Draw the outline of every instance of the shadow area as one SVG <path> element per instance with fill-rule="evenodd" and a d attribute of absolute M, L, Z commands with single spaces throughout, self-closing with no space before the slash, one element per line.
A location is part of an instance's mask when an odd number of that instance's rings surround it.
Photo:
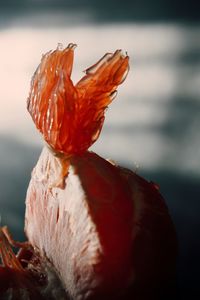
<path fill-rule="evenodd" d="M 33 167 L 37 160 L 39 156 L 40 150 L 39 148 L 29 146 L 22 143 L 14 138 L 10 137 L 0 136 L 0 192 L 0 205 L 1 225 L 7 225 L 11 231 L 15 239 L 20 240 L 25 240 L 24 231 L 24 223 L 25 201 L 26 193 L 31 174 Z"/>
<path fill-rule="evenodd" d="M 61 11 L 73 13 L 81 12 L 90 13 L 96 22 L 112 22 L 119 21 L 123 22 L 138 21 L 147 22 L 156 21 L 199 21 L 199 7 L 198 3 L 194 1 L 190 1 L 190 5 L 188 10 L 188 1 L 184 0 L 154 0 L 150 2 L 143 0 L 128 1 L 124 2 L 120 0 L 112 0 L 108 1 L 104 0 L 97 0 L 93 1 L 87 0 L 84 1 L 80 0 L 72 1 L 74 0 L 61 0 L 31 1 L 19 0 L 21 1 L 10 0 L 5 2 L 0 2 L 0 8 L 3 14 L 8 13 L 8 15 L 19 13 L 23 14 L 32 13 L 45 12 L 46 10 L 55 12 L 56 11 Z"/>
<path fill-rule="evenodd" d="M 140 174 L 150 181 L 156 182 L 160 187 L 160 191 L 164 198 L 167 204 L 176 229 L 179 247 L 179 251 L 177 268 L 178 286 L 178 292 L 181 299 L 194 299 L 198 296 L 200 296 L 199 280 L 200 258 L 199 260 L 200 246 L 200 220 L 199 216 L 200 208 L 200 200 L 199 202 L 200 189 L 199 178 L 188 175 L 184 175 L 178 174 L 172 171 L 168 172 L 160 170 L 154 170 L 146 172 L 141 172 Z"/>

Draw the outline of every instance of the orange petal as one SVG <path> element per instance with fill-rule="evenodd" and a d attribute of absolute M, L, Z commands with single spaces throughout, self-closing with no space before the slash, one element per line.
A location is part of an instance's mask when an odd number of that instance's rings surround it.
<path fill-rule="evenodd" d="M 4 265 L 4 266 L 18 270 L 23 271 L 23 269 L 19 261 L 15 255 L 4 232 L 2 228 L 0 226 L 0 256 Z"/>
<path fill-rule="evenodd" d="M 116 89 L 118 85 L 122 83 L 129 70 L 128 60 L 128 56 L 124 56 L 119 49 L 113 54 L 107 53 L 97 64 L 86 70 L 86 75 L 74 86 L 70 78 L 72 69 L 75 44 L 70 44 L 63 50 L 59 48 L 53 52 L 51 51 L 44 55 L 32 79 L 30 94 L 28 100 L 28 109 L 37 127 L 43 135 L 45 140 L 55 152 L 61 152 L 68 156 L 85 152 L 94 143 L 98 137 L 104 122 L 104 111 L 116 94 Z"/>
<path fill-rule="evenodd" d="M 97 139 L 103 126 L 105 110 L 110 103 L 115 97 L 117 93 L 116 90 L 118 85 L 121 84 L 128 72 L 129 68 L 129 60 L 128 56 L 123 55 L 119 49 L 113 54 L 107 53 L 98 63 L 86 70 L 86 75 L 76 84 L 76 88 L 79 95 L 78 102 L 79 100 L 78 113 L 79 117 L 78 121 L 79 123 L 78 129 L 75 134 L 74 141 L 77 145 L 83 144 L 86 149 L 90 147 Z"/>

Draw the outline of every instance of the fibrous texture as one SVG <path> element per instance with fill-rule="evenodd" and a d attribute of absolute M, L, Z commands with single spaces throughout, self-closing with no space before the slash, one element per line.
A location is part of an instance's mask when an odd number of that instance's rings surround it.
<path fill-rule="evenodd" d="M 119 49 L 114 54 L 108 53 L 101 58 L 96 64 L 86 70 L 86 74 L 75 86 L 71 79 L 75 44 L 70 44 L 63 50 L 59 47 L 54 51 L 50 51 L 44 55 L 32 79 L 31 88 L 28 100 L 28 110 L 32 117 L 37 127 L 42 134 L 46 142 L 56 151 L 62 153 L 68 156 L 85 152 L 97 139 L 101 130 L 104 120 L 104 113 L 106 108 L 115 97 L 117 86 L 122 83 L 128 73 L 129 67 L 128 63 L 129 59 L 128 56 L 124 56 Z"/>

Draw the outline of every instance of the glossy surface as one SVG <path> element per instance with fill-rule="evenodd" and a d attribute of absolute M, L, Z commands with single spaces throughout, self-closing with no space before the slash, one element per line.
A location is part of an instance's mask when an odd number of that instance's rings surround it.
<path fill-rule="evenodd" d="M 63 153 L 68 156 L 85 152 L 97 139 L 100 133 L 104 120 L 104 113 L 106 108 L 116 95 L 117 86 L 125 80 L 129 69 L 128 56 L 124 56 L 119 49 L 114 54 L 108 53 L 94 65 L 85 71 L 86 75 L 74 86 L 71 77 L 75 44 L 70 44 L 63 50 L 59 43 L 57 50 L 46 53 L 43 57 L 33 77 L 31 85 L 31 89 L 28 100 L 28 110 L 32 117 L 34 122 L 46 141 L 54 151 Z"/>

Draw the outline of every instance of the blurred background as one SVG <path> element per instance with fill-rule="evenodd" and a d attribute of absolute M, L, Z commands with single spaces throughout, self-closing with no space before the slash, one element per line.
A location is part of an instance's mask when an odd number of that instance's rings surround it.
<path fill-rule="evenodd" d="M 165 198 L 175 225 L 179 241 L 178 279 L 180 299 L 197 299 L 200 294 L 199 284 L 200 256 L 200 123 L 200 16 L 198 2 L 173 0 L 153 0 L 148 2 L 144 0 L 129 1 L 111 0 L 65 0 L 8 0 L 0 2 L 0 137 L 0 207 L 1 225 L 7 224 L 16 239 L 25 239 L 23 234 L 25 201 L 26 192 L 32 169 L 38 159 L 43 143 L 26 110 L 26 103 L 31 77 L 40 61 L 42 54 L 56 47 L 58 42 L 66 45 L 71 42 L 77 43 L 78 47 L 75 51 L 75 59 L 73 77 L 75 82 L 83 76 L 82 71 L 94 63 L 107 52 L 112 52 L 119 48 L 129 53 L 131 67 L 128 78 L 118 90 L 118 95 L 107 112 L 106 121 L 100 138 L 92 148 L 98 154 L 113 160 L 134 170 L 148 179 L 157 182 Z"/>

